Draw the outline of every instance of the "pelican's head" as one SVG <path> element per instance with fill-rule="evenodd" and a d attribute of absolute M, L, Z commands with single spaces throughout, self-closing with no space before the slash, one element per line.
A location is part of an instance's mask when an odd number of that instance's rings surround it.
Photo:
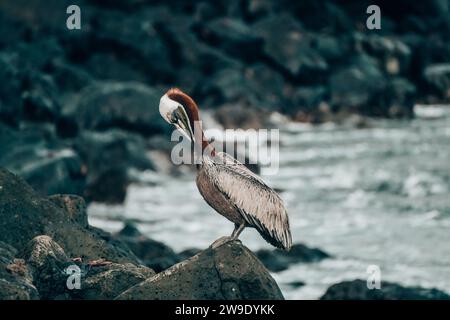
<path fill-rule="evenodd" d="M 183 134 L 193 142 L 194 134 L 192 126 L 192 119 L 188 116 L 192 114 L 192 110 L 188 109 L 192 106 L 186 104 L 184 100 L 187 100 L 186 97 L 193 102 L 191 98 L 178 89 L 171 89 L 161 97 L 159 107 L 159 111 L 162 117 L 169 123 L 174 125 Z"/>

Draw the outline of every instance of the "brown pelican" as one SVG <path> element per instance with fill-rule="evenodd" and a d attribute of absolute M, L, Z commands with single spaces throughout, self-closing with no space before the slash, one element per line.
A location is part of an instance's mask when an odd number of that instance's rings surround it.
<path fill-rule="evenodd" d="M 228 154 L 216 151 L 212 145 L 207 141 L 203 132 L 197 105 L 192 98 L 180 90 L 175 88 L 169 90 L 160 100 L 159 110 L 161 115 L 168 123 L 172 124 L 191 140 L 193 147 L 194 157 L 199 160 L 197 167 L 197 176 L 196 181 L 198 189 L 206 202 L 219 213 L 235 224 L 235 228 L 230 237 L 223 237 L 214 242 L 212 246 L 216 247 L 228 241 L 236 240 L 245 227 L 254 227 L 267 242 L 279 248 L 289 250 L 292 244 L 288 215 L 282 200 L 276 192 L 264 183 L 262 179 Z"/>

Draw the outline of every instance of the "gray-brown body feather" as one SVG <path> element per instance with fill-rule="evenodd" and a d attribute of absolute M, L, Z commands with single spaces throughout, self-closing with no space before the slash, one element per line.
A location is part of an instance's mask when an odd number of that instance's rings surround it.
<path fill-rule="evenodd" d="M 196 182 L 200 192 L 207 203 L 219 213 L 234 223 L 239 225 L 245 223 L 245 225 L 256 228 L 266 241 L 279 248 L 288 249 L 291 247 L 292 243 L 288 216 L 282 200 L 277 193 L 263 182 L 262 179 L 252 172 L 242 164 L 227 154 L 225 153 L 219 153 L 214 157 L 204 157 L 203 162 L 198 168 L 198 173 Z"/>

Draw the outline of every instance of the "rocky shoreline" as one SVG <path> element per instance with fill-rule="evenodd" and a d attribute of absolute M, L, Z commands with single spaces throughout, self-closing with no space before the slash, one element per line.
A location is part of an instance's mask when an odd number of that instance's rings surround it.
<path fill-rule="evenodd" d="M 382 30 L 370 32 L 364 28 L 368 1 L 316 1 L 300 4 L 290 1 L 174 1 L 170 7 L 163 1 L 78 0 L 82 13 L 82 29 L 69 31 L 65 28 L 67 0 L 36 0 L 25 5 L 20 1 L 1 1 L 0 10 L 0 202 L 0 299 L 54 299 L 231 298 L 284 298 L 268 270 L 277 273 L 296 263 L 312 263 L 333 257 L 321 250 L 296 244 L 291 253 L 263 250 L 253 253 L 237 242 L 216 250 L 195 248 L 177 253 L 166 245 L 145 237 L 131 224 L 115 235 L 88 225 L 85 203 L 96 202 L 115 204 L 124 202 L 129 184 L 139 181 L 139 173 L 146 171 L 178 175 L 189 169 L 167 165 L 171 148 L 169 126 L 164 123 L 157 110 L 159 98 L 169 87 L 178 86 L 195 97 L 212 124 L 225 128 L 267 128 L 281 126 L 270 119 L 276 114 L 282 125 L 290 121 L 314 123 L 351 121 L 357 128 L 366 126 L 368 117 L 412 119 L 414 103 L 448 103 L 450 98 L 450 58 L 449 9 L 445 1 L 433 0 L 425 6 L 404 1 L 383 4 Z M 388 293 L 366 293 L 360 281 L 341 284 L 329 289 L 323 298 L 341 299 L 372 298 L 446 298 L 445 293 L 388 285 Z M 82 290 L 67 290 L 65 269 L 75 264 L 82 273 Z M 175 291 L 172 282 L 175 278 L 198 284 L 195 291 L 188 287 Z M 236 261 L 234 265 L 220 266 L 223 261 Z M 210 287 L 199 287 L 202 282 L 212 283 Z"/>
<path fill-rule="evenodd" d="M 168 138 L 170 127 L 163 122 L 157 111 L 159 98 L 169 87 L 178 86 L 193 96 L 215 125 L 227 128 L 268 128 L 292 121 L 315 123 L 349 121 L 359 128 L 367 125 L 366 117 L 412 118 L 414 103 L 448 102 L 450 47 L 448 28 L 448 7 L 440 0 L 430 1 L 427 6 L 405 3 L 400 14 L 396 9 L 399 4 L 383 3 L 383 29 L 370 31 L 363 29 L 368 1 L 351 1 L 341 3 L 325 0 L 302 4 L 285 1 L 176 1 L 170 7 L 162 1 L 133 1 L 129 2 L 84 0 L 79 2 L 83 18 L 81 30 L 65 29 L 66 9 L 70 1 L 48 1 L 38 0 L 25 6 L 15 1 L 3 1 L 0 5 L 0 29 L 3 36 L 0 43 L 0 165 L 22 176 L 42 195 L 64 193 L 77 194 L 89 201 L 120 203 L 125 199 L 127 186 L 134 181 L 133 170 L 165 170 L 173 175 L 179 173 L 178 168 L 164 166 L 171 145 Z M 275 114 L 282 114 L 283 123 L 273 123 L 270 117 Z"/>
<path fill-rule="evenodd" d="M 85 202 L 81 197 L 73 195 L 56 195 L 45 197 L 38 195 L 23 179 L 4 169 L 0 170 L 0 299 L 116 299 L 131 300 L 154 299 L 284 299 L 280 289 L 268 270 L 275 272 L 283 270 L 293 263 L 310 263 L 331 257 L 323 251 L 296 244 L 291 252 L 261 250 L 254 254 L 239 241 L 231 242 L 214 249 L 192 249 L 177 253 L 162 243 L 146 238 L 133 225 L 126 225 L 119 233 L 111 234 L 88 225 Z M 381 291 L 368 291 L 364 281 L 357 280 L 331 286 L 321 299 L 449 299 L 450 296 L 436 289 L 404 288 L 396 284 L 386 283 Z M 75 267 L 79 276 L 79 287 L 70 287 L 69 280 Z M 304 283 L 295 283 L 298 287 Z"/>

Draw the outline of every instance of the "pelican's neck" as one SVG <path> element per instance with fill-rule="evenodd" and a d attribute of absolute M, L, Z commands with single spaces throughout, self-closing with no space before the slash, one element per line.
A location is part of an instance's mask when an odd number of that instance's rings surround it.
<path fill-rule="evenodd" d="M 167 92 L 167 96 L 171 99 L 176 101 L 183 105 L 185 109 L 189 119 L 191 127 L 194 132 L 194 156 L 202 158 L 205 155 L 215 156 L 216 152 L 213 146 L 209 142 L 206 138 L 202 127 L 202 123 L 200 119 L 199 110 L 198 106 L 191 97 L 175 87 Z"/>
<path fill-rule="evenodd" d="M 200 120 L 194 122 L 194 155 L 195 157 L 199 157 L 201 159 L 205 156 L 213 157 L 217 154 L 215 149 L 207 139 L 204 133 L 202 126 L 202 122 Z"/>

